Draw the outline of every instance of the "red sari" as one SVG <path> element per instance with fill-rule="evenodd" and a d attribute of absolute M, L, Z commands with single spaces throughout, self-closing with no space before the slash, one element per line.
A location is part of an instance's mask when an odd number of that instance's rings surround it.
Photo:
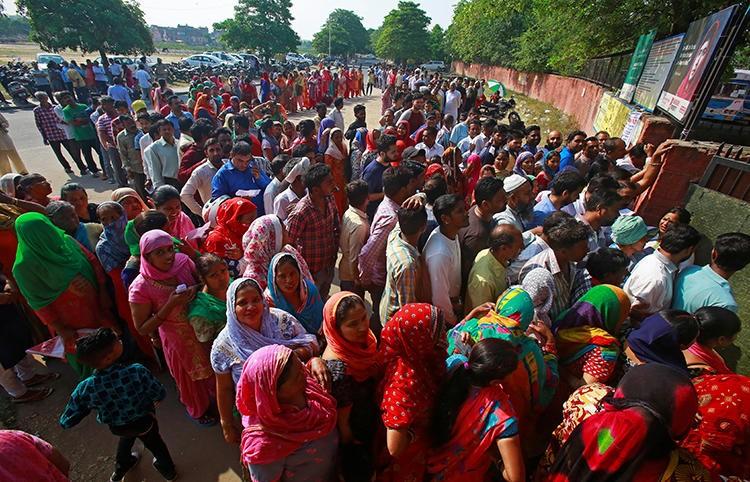
<path fill-rule="evenodd" d="M 382 419 L 386 429 L 399 430 L 407 429 L 415 433 L 415 438 L 398 458 L 385 455 L 386 466 L 377 476 L 378 481 L 425 481 L 427 470 L 427 459 L 430 442 L 428 431 L 430 412 L 441 380 L 444 376 L 447 343 L 443 316 L 436 307 L 425 303 L 415 303 L 403 306 L 386 324 L 382 331 L 380 348 L 383 355 L 385 373 L 381 388 L 383 395 L 381 405 Z"/>

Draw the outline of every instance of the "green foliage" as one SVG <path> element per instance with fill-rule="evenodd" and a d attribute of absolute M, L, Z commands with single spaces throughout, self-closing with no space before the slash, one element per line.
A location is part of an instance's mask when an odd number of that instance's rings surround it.
<path fill-rule="evenodd" d="M 399 1 L 397 8 L 387 14 L 382 25 L 377 33 L 374 45 L 377 56 L 381 58 L 390 59 L 399 63 L 407 60 L 417 62 L 430 59 L 426 58 L 431 54 L 430 45 L 430 38 L 427 28 L 431 20 L 426 14 L 416 3 L 409 1 Z"/>
<path fill-rule="evenodd" d="M 66 49 L 79 50 L 83 52 L 99 52 L 104 60 L 106 53 L 125 55 L 154 52 L 154 47 L 151 35 L 140 8 L 136 2 L 128 0 L 16 0 L 20 14 L 28 18 L 31 26 L 31 39 L 39 44 L 44 50 L 55 51 Z"/>
<path fill-rule="evenodd" d="M 313 49 L 318 53 L 325 54 L 329 54 L 329 32 L 330 34 L 330 53 L 333 55 L 339 55 L 348 57 L 356 53 L 366 53 L 369 49 L 369 37 L 367 31 L 362 24 L 360 17 L 350 10 L 340 9 L 335 9 L 330 14 L 327 20 L 320 30 L 314 36 L 312 42 Z"/>
<path fill-rule="evenodd" d="M 300 40 L 298 36 L 291 27 L 292 16 L 290 12 L 291 0 L 239 0 L 235 8 L 235 13 L 234 17 L 215 24 L 214 28 L 222 31 L 220 38 L 222 42 L 234 49 L 256 51 L 267 61 L 274 55 L 296 50 Z"/>
<path fill-rule="evenodd" d="M 314 50 L 312 46 L 312 42 L 309 40 L 301 40 L 297 48 L 297 52 L 301 54 L 313 54 Z"/>
<path fill-rule="evenodd" d="M 725 0 L 671 0 L 665 3 L 654 0 L 589 0 L 585 2 L 578 0 L 460 0 L 454 11 L 453 21 L 447 32 L 448 51 L 455 57 L 467 61 L 496 64 L 531 71 L 552 71 L 568 74 L 578 73 L 587 59 L 633 49 L 639 36 L 653 29 L 657 29 L 657 38 L 685 31 L 691 21 L 702 17 L 725 6 Z"/>
<path fill-rule="evenodd" d="M 24 40 L 28 40 L 29 38 L 31 28 L 27 19 L 20 16 L 5 16 L 0 13 L 0 38 L 5 39 Z"/>
<path fill-rule="evenodd" d="M 431 56 L 431 60 L 440 60 L 445 61 L 447 58 L 445 32 L 439 24 L 435 24 L 430 32 L 430 40 L 429 38 Z"/>

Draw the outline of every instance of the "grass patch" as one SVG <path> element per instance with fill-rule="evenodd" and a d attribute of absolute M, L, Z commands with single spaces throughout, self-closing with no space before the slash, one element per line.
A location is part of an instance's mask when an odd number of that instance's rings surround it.
<path fill-rule="evenodd" d="M 564 133 L 570 132 L 579 128 L 578 124 L 575 119 L 550 104 L 528 97 L 520 93 L 508 90 L 507 95 L 513 97 L 516 102 L 516 110 L 520 115 L 522 120 L 527 126 L 535 124 L 541 127 L 543 143 L 545 140 L 546 133 L 552 130 L 558 130 Z"/>

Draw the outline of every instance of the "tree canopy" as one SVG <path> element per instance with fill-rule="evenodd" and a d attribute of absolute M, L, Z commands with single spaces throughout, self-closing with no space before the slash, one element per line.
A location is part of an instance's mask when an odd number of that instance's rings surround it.
<path fill-rule="evenodd" d="M 234 49 L 257 51 L 266 61 L 273 55 L 295 50 L 300 42 L 298 35 L 291 27 L 292 16 L 290 12 L 291 0 L 239 0 L 235 8 L 235 17 L 214 24 L 214 28 L 222 31 L 220 38 L 223 43 Z"/>
<path fill-rule="evenodd" d="M 350 10 L 340 9 L 336 9 L 331 12 L 322 28 L 313 37 L 312 44 L 314 50 L 318 53 L 329 54 L 329 30 L 330 32 L 330 53 L 333 55 L 349 56 L 355 53 L 364 53 L 369 51 L 369 34 L 362 24 L 360 17 Z"/>
<path fill-rule="evenodd" d="M 447 54 L 445 44 L 446 41 L 445 32 L 439 24 L 433 26 L 430 32 L 430 44 L 431 60 L 447 60 Z"/>
<path fill-rule="evenodd" d="M 397 8 L 390 11 L 386 16 L 381 27 L 377 30 L 374 46 L 376 54 L 380 57 L 393 60 L 398 63 L 408 60 L 418 62 L 424 60 L 431 54 L 430 45 L 430 36 L 427 29 L 431 19 L 425 13 L 416 3 L 409 1 L 399 1 Z"/>
<path fill-rule="evenodd" d="M 453 21 L 447 32 L 447 44 L 450 54 L 462 60 L 495 64 L 531 71 L 554 71 L 566 74 L 578 73 L 588 58 L 632 49 L 640 35 L 654 29 L 662 36 L 686 31 L 690 22 L 720 8 L 727 3 L 722 0 L 672 0 L 665 2 L 634 0 L 590 0 L 586 2 L 575 0 L 460 0 L 454 11 Z"/>
<path fill-rule="evenodd" d="M 31 26 L 31 38 L 47 51 L 58 51 L 64 49 L 80 50 L 84 52 L 99 52 L 105 62 L 107 53 L 124 54 L 150 53 L 154 51 L 153 41 L 142 12 L 137 3 L 127 0 L 17 0 L 18 12 L 28 18 Z"/>

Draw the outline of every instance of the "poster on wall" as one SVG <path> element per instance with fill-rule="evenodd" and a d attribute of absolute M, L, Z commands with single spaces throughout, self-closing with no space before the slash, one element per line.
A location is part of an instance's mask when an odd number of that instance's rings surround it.
<path fill-rule="evenodd" d="M 682 47 L 670 77 L 658 101 L 658 106 L 679 121 L 684 120 L 699 87 L 707 74 L 707 67 L 713 59 L 720 41 L 736 7 L 736 5 L 691 23 L 685 36 Z"/>
<path fill-rule="evenodd" d="M 634 94 L 633 101 L 651 113 L 656 106 L 657 101 L 671 70 L 685 34 L 679 34 L 653 43 Z"/>
<path fill-rule="evenodd" d="M 638 81 L 640 77 L 649 54 L 656 32 L 655 30 L 651 30 L 648 34 L 641 35 L 631 58 L 631 61 L 622 87 L 619 96 L 623 100 L 628 103 L 632 101 Z"/>
<path fill-rule="evenodd" d="M 638 128 L 640 125 L 640 120 L 643 114 L 641 111 L 632 111 L 629 116 L 624 127 L 620 136 L 625 143 L 626 147 L 631 147 L 635 142 L 637 138 Z"/>
<path fill-rule="evenodd" d="M 616 135 L 622 132 L 633 109 L 620 99 L 607 92 L 605 92 L 601 100 L 598 112 L 594 121 L 594 130 L 598 132 L 602 130 L 608 132 L 612 135 Z"/>

